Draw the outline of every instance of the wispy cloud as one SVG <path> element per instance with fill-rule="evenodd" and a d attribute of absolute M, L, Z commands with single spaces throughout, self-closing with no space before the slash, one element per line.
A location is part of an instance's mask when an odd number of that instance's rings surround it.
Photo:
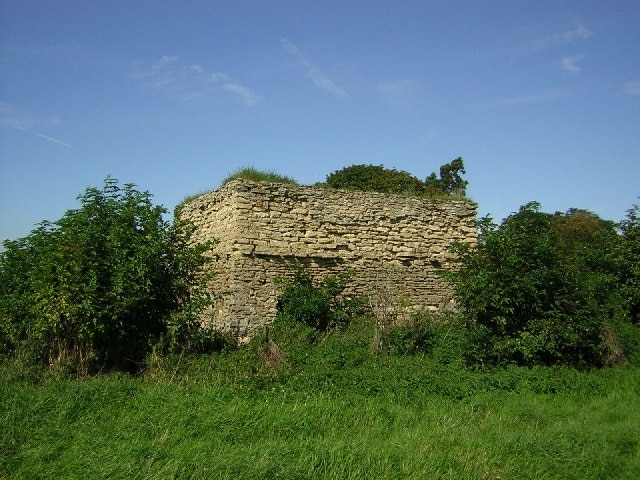
<path fill-rule="evenodd" d="M 243 86 L 239 84 L 228 82 L 223 85 L 224 89 L 235 94 L 239 96 L 247 106 L 254 106 L 260 102 L 263 99 L 248 88 Z"/>
<path fill-rule="evenodd" d="M 11 104 L 0 102 L 0 126 L 7 128 L 27 129 L 36 128 L 48 128 L 57 126 L 61 123 L 57 116 L 49 116 L 27 112 Z"/>
<path fill-rule="evenodd" d="M 183 103 L 190 104 L 214 100 L 224 93 L 232 94 L 248 107 L 252 107 L 263 101 L 263 98 L 225 73 L 218 72 L 208 73 L 201 65 L 189 65 L 181 62 L 179 56 L 164 56 L 159 60 L 149 67 L 137 69 L 133 74 L 133 78 L 142 84 L 173 100 Z"/>
<path fill-rule="evenodd" d="M 640 80 L 636 81 L 634 81 L 626 83 L 623 87 L 623 91 L 625 94 L 632 95 L 640 95 Z"/>
<path fill-rule="evenodd" d="M 402 79 L 403 80 L 382 81 L 378 83 L 377 89 L 379 94 L 385 103 L 392 106 L 412 106 L 420 101 L 421 93 L 420 83 L 416 80 Z"/>
<path fill-rule="evenodd" d="M 12 105 L 4 103 L 0 103 L 0 128 L 16 129 L 30 134 L 50 142 L 55 143 L 66 148 L 73 149 L 74 147 L 69 144 L 58 139 L 35 131 L 34 129 L 57 127 L 61 121 L 55 116 L 45 116 L 22 111 Z"/>
<path fill-rule="evenodd" d="M 567 30 L 562 34 L 562 39 L 567 42 L 571 43 L 577 41 L 585 40 L 592 36 L 592 31 L 583 25 L 579 25 L 574 28 Z"/>
<path fill-rule="evenodd" d="M 576 43 L 586 40 L 592 36 L 592 31 L 583 25 L 579 25 L 575 27 L 562 31 L 549 33 L 533 40 L 530 46 L 536 51 Z"/>
<path fill-rule="evenodd" d="M 571 96 L 571 93 L 566 90 L 556 89 L 558 90 L 549 90 L 502 99 L 494 102 L 489 105 L 492 107 L 523 107 L 535 105 L 555 102 Z"/>
<path fill-rule="evenodd" d="M 428 143 L 430 142 L 437 137 L 438 133 L 434 130 L 427 130 L 423 135 L 421 139 L 423 142 Z"/>
<path fill-rule="evenodd" d="M 587 40 L 593 35 L 593 32 L 583 24 L 579 24 L 568 28 L 552 28 L 542 25 L 532 25 L 526 28 L 513 32 L 507 37 L 510 44 L 509 49 L 515 59 L 526 57 L 553 49 L 565 46 L 578 44 Z"/>
<path fill-rule="evenodd" d="M 560 65 L 563 70 L 571 74 L 576 74 L 581 72 L 581 68 L 578 65 L 578 61 L 582 60 L 583 56 L 569 56 L 564 58 L 560 61 Z"/>
<path fill-rule="evenodd" d="M 306 74 L 313 82 L 316 86 L 336 96 L 343 97 L 347 95 L 346 91 L 338 86 L 328 77 L 323 73 L 307 58 L 303 55 L 300 49 L 286 39 L 282 39 L 281 43 L 286 52 L 297 59 L 304 69 Z"/>

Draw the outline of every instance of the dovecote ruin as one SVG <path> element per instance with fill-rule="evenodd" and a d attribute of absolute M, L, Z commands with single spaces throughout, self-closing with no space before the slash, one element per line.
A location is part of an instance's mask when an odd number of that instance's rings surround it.
<path fill-rule="evenodd" d="M 274 280 L 290 274 L 286 262 L 298 260 L 312 270 L 314 278 L 349 270 L 354 274 L 348 292 L 372 297 L 391 294 L 401 299 L 405 310 L 425 309 L 440 310 L 453 307 L 452 287 L 439 275 L 439 271 L 455 267 L 455 259 L 449 248 L 453 242 L 474 243 L 477 238 L 475 225 L 476 204 L 467 200 L 436 200 L 371 192 L 357 192 L 275 183 L 262 183 L 245 180 L 234 180 L 220 189 L 196 198 L 183 206 L 179 215 L 195 223 L 194 241 L 215 240 L 211 267 L 216 273 L 209 286 L 217 298 L 215 306 L 204 314 L 203 323 L 230 331 L 240 338 L 248 337 L 275 318 L 279 287 Z"/>

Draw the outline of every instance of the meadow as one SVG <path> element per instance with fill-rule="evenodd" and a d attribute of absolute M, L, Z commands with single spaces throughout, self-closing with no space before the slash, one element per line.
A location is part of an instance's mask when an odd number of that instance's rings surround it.
<path fill-rule="evenodd" d="M 0 476 L 7 478 L 94 478 L 161 479 L 170 478 L 263 479 L 371 479 L 433 478 L 452 479 L 640 479 L 640 367 L 628 362 L 612 368 L 582 371 L 566 367 L 535 367 L 467 368 L 456 355 L 456 335 L 440 336 L 426 354 L 377 353 L 371 348 L 371 328 L 363 325 L 309 341 L 309 331 L 299 327 L 274 329 L 269 340 L 260 337 L 248 346 L 200 356 L 151 356 L 146 369 L 137 376 L 111 372 L 78 379 L 10 362 L 2 363 L 0 397 Z"/>

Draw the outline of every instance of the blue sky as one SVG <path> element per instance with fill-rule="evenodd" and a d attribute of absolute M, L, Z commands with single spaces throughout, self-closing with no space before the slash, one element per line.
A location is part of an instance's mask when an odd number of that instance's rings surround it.
<path fill-rule="evenodd" d="M 564 211 L 572 207 L 590 209 L 608 220 L 621 220 L 640 195 L 640 5 L 639 1 L 240 1 L 0 1 L 0 239 L 26 236 L 40 220 L 55 220 L 77 205 L 75 198 L 88 186 L 101 186 L 107 174 L 151 192 L 156 202 L 171 209 L 187 195 L 218 187 L 225 176 L 245 165 L 280 172 L 306 184 L 323 181 L 328 173 L 353 164 L 374 164 L 404 170 L 422 178 L 460 155 L 465 161 L 470 197 L 478 203 L 480 215 L 490 214 L 498 221 L 531 200 L 539 201 L 546 212 Z"/>

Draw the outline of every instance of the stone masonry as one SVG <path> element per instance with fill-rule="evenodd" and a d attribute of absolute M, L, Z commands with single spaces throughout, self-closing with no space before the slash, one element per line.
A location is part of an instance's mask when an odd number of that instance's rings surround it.
<path fill-rule="evenodd" d="M 288 275 L 287 262 L 297 260 L 311 268 L 314 279 L 349 270 L 354 274 L 347 293 L 365 295 L 375 300 L 387 295 L 400 299 L 405 310 L 427 309 L 438 310 L 452 308 L 452 288 L 437 272 L 455 267 L 455 259 L 448 249 L 454 241 L 472 243 L 476 241 L 476 203 L 464 200 L 436 200 L 369 192 L 357 192 L 275 183 L 262 183 L 245 180 L 235 180 L 216 191 L 201 196 L 183 205 L 180 215 L 196 224 L 195 241 L 218 240 L 212 250 L 214 277 L 209 287 L 217 297 L 215 306 L 204 314 L 203 323 L 229 331 L 241 338 L 247 338 L 275 317 L 279 287 L 274 280 Z"/>

